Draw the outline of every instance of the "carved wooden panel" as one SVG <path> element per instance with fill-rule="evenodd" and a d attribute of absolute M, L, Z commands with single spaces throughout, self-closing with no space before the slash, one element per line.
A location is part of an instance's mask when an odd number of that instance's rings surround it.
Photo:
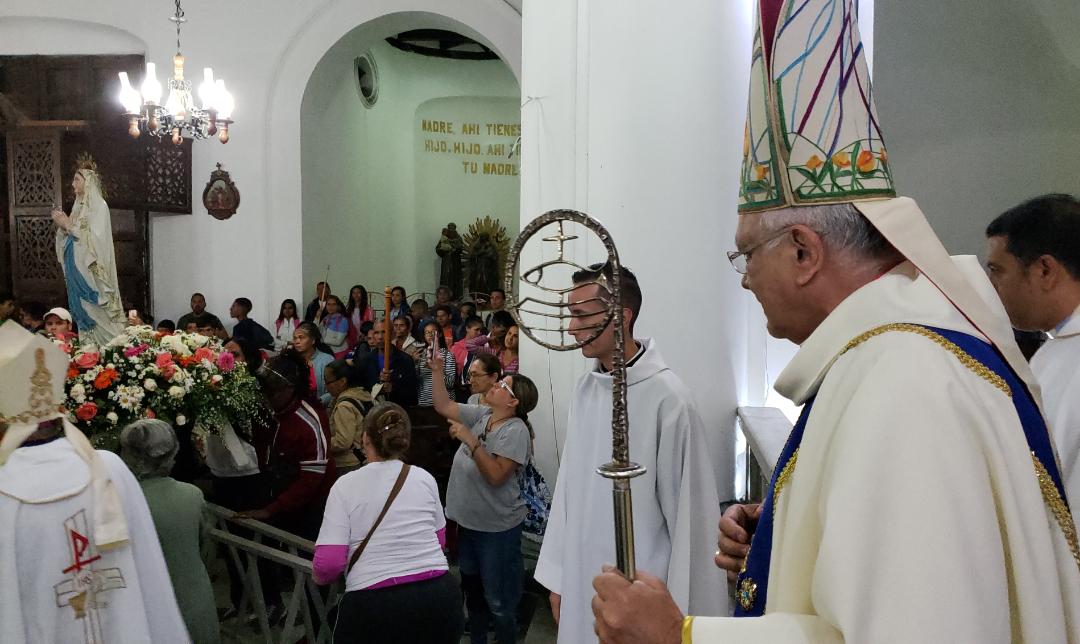
<path fill-rule="evenodd" d="M 49 206 L 54 202 L 56 195 L 56 184 L 53 176 L 59 161 L 56 155 L 56 143 L 51 139 L 35 139 L 12 140 L 11 152 L 11 164 L 14 175 L 13 206 L 18 207 Z"/>
<path fill-rule="evenodd" d="M 84 65 L 76 64 L 52 66 L 44 70 L 44 81 L 46 89 L 47 109 L 51 120 L 75 120 L 87 118 L 84 112 L 86 98 L 93 90 L 90 83 L 91 79 L 87 74 Z"/>
<path fill-rule="evenodd" d="M 11 238 L 9 216 L 9 200 L 7 178 L 7 149 L 6 138 L 0 133 L 0 289 L 10 292 L 13 288 L 13 281 L 11 255 Z"/>
<path fill-rule="evenodd" d="M 61 170 L 61 180 L 63 188 L 63 204 L 66 211 L 73 205 L 74 197 L 71 179 L 76 169 L 78 156 L 88 152 L 97 164 L 99 174 L 104 186 L 110 208 L 133 209 L 145 209 L 145 179 L 143 143 L 127 136 L 119 137 L 105 135 L 97 129 L 87 131 L 65 132 L 61 142 L 62 155 Z"/>
<path fill-rule="evenodd" d="M 125 310 L 135 308 L 145 312 L 149 304 L 150 297 L 149 284 L 149 228 L 147 212 L 111 208 L 110 211 L 118 282 Z"/>
<path fill-rule="evenodd" d="M 192 204 L 191 159 L 191 140 L 187 139 L 179 146 L 175 145 L 168 141 L 158 141 L 146 136 L 145 151 L 146 175 L 146 209 L 157 212 L 191 213 Z"/>
<path fill-rule="evenodd" d="M 46 280 L 63 279 L 63 274 L 55 251 L 55 239 L 56 227 L 50 217 L 15 217 L 15 257 L 19 258 L 16 264 L 16 279 Z"/>

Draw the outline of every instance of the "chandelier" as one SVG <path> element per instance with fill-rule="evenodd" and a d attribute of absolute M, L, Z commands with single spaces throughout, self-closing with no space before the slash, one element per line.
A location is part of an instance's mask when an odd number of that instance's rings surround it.
<path fill-rule="evenodd" d="M 136 139 L 143 130 L 158 138 L 169 136 L 175 145 L 181 144 L 185 135 L 196 140 L 217 136 L 222 143 L 228 143 L 234 100 L 221 78 L 215 80 L 210 66 L 203 69 L 203 81 L 198 89 L 199 107 L 192 96 L 192 83 L 184 78 L 184 57 L 181 53 L 180 34 L 181 26 L 186 20 L 180 1 L 175 0 L 175 14 L 168 19 L 176 24 L 177 52 L 173 59 L 173 77 L 168 80 L 168 96 L 165 104 L 161 106 L 162 86 L 156 76 L 156 65 L 151 62 L 146 63 L 146 73 L 138 91 L 131 85 L 127 72 L 119 72 L 120 86 L 119 100 L 129 121 L 129 134 Z"/>

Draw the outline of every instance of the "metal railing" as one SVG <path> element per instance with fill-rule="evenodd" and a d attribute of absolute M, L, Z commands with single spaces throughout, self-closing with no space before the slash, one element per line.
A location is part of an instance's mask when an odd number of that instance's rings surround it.
<path fill-rule="evenodd" d="M 311 556 L 314 552 L 314 542 L 256 520 L 236 518 L 234 511 L 208 502 L 207 507 L 214 520 L 214 527 L 208 531 L 209 538 L 226 549 L 227 555 L 239 573 L 243 584 L 243 592 L 237 610 L 240 615 L 255 614 L 264 642 L 270 644 L 274 642 L 273 624 L 269 623 L 259 566 L 260 560 L 285 569 L 291 576 L 292 582 L 279 639 L 280 644 L 286 644 L 295 641 L 295 632 L 301 628 L 308 641 L 315 644 L 332 641 L 332 629 L 328 614 L 342 592 L 342 582 L 338 581 L 322 590 L 313 579 Z M 236 535 L 230 528 L 240 527 L 248 536 Z"/>

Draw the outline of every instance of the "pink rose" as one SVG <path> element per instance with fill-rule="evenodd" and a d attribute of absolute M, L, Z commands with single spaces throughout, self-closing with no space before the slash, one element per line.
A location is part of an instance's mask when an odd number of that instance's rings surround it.
<path fill-rule="evenodd" d="M 75 414 L 78 419 L 82 421 L 90 421 L 97 415 L 98 409 L 96 405 L 90 401 L 81 405 L 76 409 Z"/>
<path fill-rule="evenodd" d="M 164 369 L 168 366 L 173 364 L 173 358 L 171 354 L 166 352 L 158 353 L 155 361 L 155 365 L 161 369 Z"/>
<path fill-rule="evenodd" d="M 82 369 L 90 369 L 98 363 L 100 359 L 100 354 L 97 352 L 86 352 L 77 356 L 74 361 L 76 365 Z"/>
<path fill-rule="evenodd" d="M 213 350 L 207 347 L 201 347 L 195 351 L 194 356 L 195 361 L 198 362 L 205 360 L 213 362 L 215 357 Z"/>
<path fill-rule="evenodd" d="M 231 352 L 224 351 L 217 356 L 217 365 L 220 370 L 225 373 L 231 372 L 235 367 L 235 358 Z"/>
<path fill-rule="evenodd" d="M 169 363 L 160 369 L 163 377 L 167 380 L 171 379 L 178 369 L 174 363 Z"/>

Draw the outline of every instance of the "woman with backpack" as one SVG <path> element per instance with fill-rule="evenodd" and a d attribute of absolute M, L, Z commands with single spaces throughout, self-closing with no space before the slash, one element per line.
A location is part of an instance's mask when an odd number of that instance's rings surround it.
<path fill-rule="evenodd" d="M 523 474 L 532 457 L 532 432 L 527 415 L 538 403 L 536 384 L 521 374 L 511 374 L 499 381 L 486 393 L 486 405 L 459 404 L 450 399 L 443 378 L 433 378 L 432 396 L 435 410 L 450 422 L 450 435 L 462 443 L 454 457 L 447 491 L 446 516 L 458 524 L 458 559 L 468 612 L 470 634 L 473 644 L 487 644 L 488 623 L 492 621 L 499 644 L 511 644 L 517 640 L 516 610 L 522 594 L 523 566 L 520 541 L 528 510 L 524 497 Z M 440 354 L 427 363 L 433 373 L 440 373 L 446 364 Z"/>
<path fill-rule="evenodd" d="M 372 405 L 371 395 L 356 382 L 355 370 L 344 360 L 334 360 L 324 368 L 324 381 L 326 390 L 332 397 L 328 412 L 331 431 L 330 451 L 340 477 L 359 468 L 361 464 L 357 454 L 362 448 L 362 421 Z"/>

